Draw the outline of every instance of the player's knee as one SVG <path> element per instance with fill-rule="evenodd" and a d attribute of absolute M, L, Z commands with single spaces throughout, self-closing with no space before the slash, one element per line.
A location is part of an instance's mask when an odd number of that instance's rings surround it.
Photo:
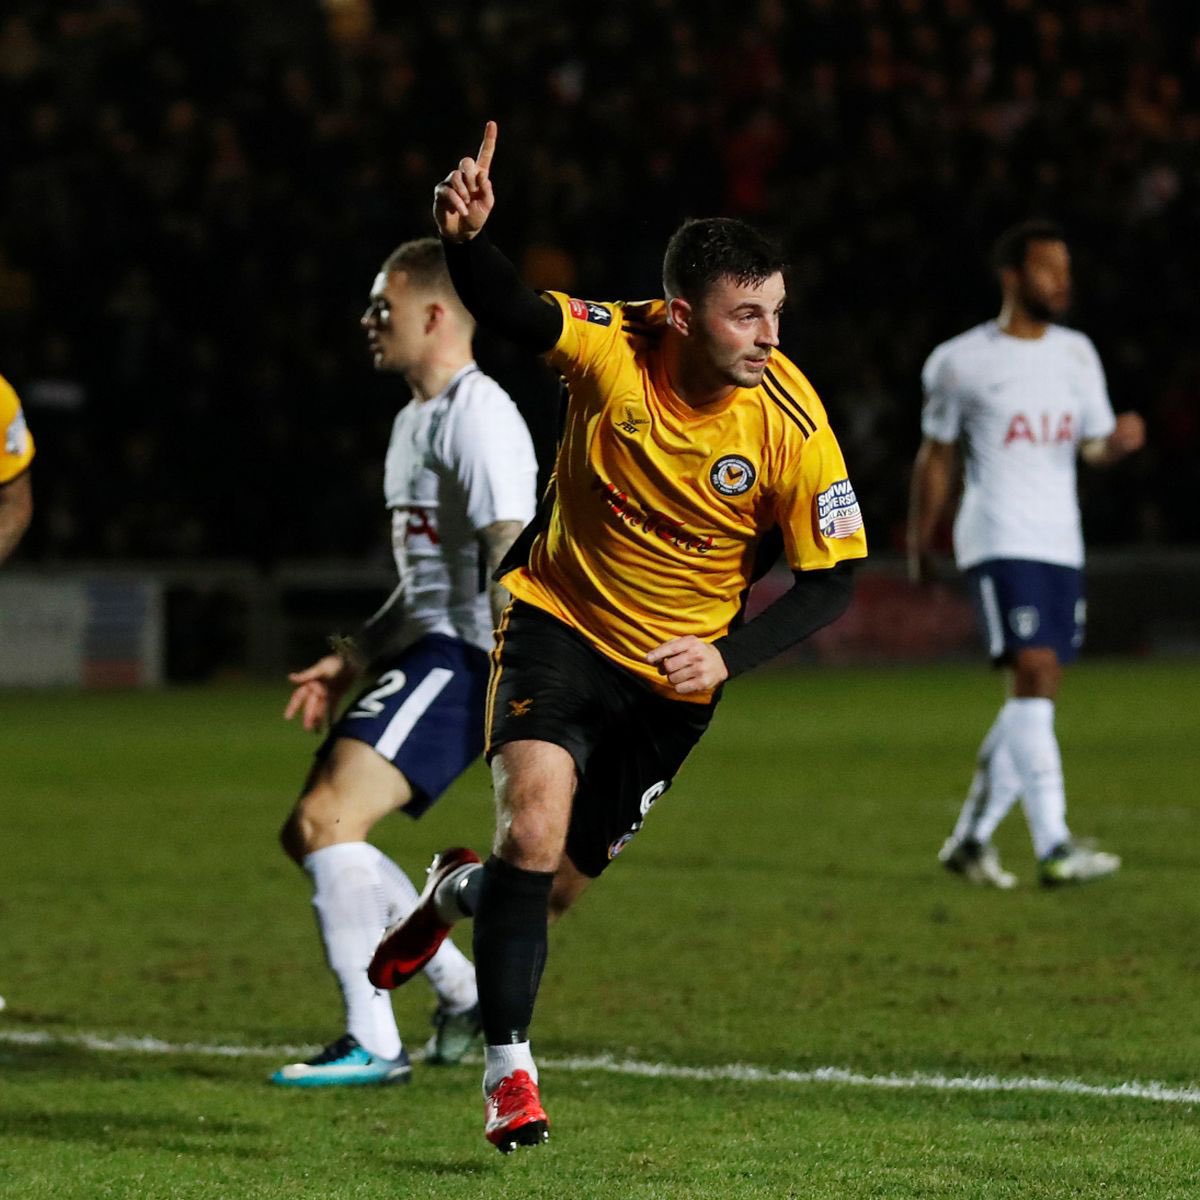
<path fill-rule="evenodd" d="M 341 841 L 358 840 L 364 835 L 358 831 L 351 829 L 336 792 L 327 782 L 318 781 L 304 793 L 282 827 L 280 841 L 286 854 L 299 864 L 310 853 Z"/>
<path fill-rule="evenodd" d="M 526 870 L 539 871 L 551 871 L 555 869 L 562 854 L 565 832 L 558 821 L 550 819 L 544 814 L 527 812 L 513 817 L 505 827 L 498 848 L 500 857 L 511 864 Z"/>
<path fill-rule="evenodd" d="M 1050 648 L 1037 647 L 1023 650 L 1017 654 L 1014 664 L 1014 694 L 1019 698 L 1055 698 L 1061 678 L 1062 668 L 1056 652 Z"/>

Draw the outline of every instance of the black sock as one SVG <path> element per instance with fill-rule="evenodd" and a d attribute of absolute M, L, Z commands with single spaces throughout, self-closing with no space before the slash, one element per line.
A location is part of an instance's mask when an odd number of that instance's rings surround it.
<path fill-rule="evenodd" d="M 474 924 L 473 945 L 485 1039 L 491 1045 L 520 1043 L 529 1039 L 527 1033 L 546 956 L 547 944 L 548 900 L 554 872 L 532 872 L 517 868 L 492 855 L 484 866 Z"/>

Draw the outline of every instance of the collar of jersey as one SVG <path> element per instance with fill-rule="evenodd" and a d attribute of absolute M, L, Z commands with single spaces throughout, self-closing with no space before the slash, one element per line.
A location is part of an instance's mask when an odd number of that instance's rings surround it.
<path fill-rule="evenodd" d="M 739 397 L 750 392 L 754 389 L 736 388 L 724 399 L 699 407 L 691 406 L 681 398 L 671 385 L 666 369 L 663 354 L 656 355 L 653 367 L 653 378 L 656 394 L 664 407 L 673 413 L 688 421 L 700 421 L 723 414 L 738 401 Z"/>
<path fill-rule="evenodd" d="M 468 374 L 473 371 L 478 369 L 475 361 L 471 360 L 452 376 L 442 391 L 431 399 L 443 399 L 452 396 L 458 383 Z"/>

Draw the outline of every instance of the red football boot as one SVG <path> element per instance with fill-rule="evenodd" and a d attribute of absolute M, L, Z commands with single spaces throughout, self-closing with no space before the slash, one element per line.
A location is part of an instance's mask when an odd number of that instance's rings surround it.
<path fill-rule="evenodd" d="M 540 1101 L 538 1086 L 526 1070 L 516 1070 L 513 1074 L 504 1077 L 485 1100 L 485 1136 L 501 1153 L 508 1154 L 518 1146 L 535 1146 L 546 1142 L 549 1137 L 549 1121 Z"/>
<path fill-rule="evenodd" d="M 367 970 L 369 980 L 376 988 L 391 990 L 404 983 L 423 968 L 437 952 L 452 927 L 438 914 L 434 901 L 436 889 L 447 876 L 461 867 L 481 862 L 475 851 L 459 847 L 446 850 L 435 856 L 427 874 L 426 884 L 413 910 L 404 918 L 386 930 Z"/>

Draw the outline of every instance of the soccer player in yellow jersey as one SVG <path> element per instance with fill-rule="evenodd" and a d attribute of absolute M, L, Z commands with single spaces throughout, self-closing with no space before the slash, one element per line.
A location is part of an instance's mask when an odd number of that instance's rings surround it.
<path fill-rule="evenodd" d="M 30 464 L 34 455 L 33 440 L 27 429 L 18 396 L 6 379 L 0 375 L 0 564 L 4 561 L 16 547 L 31 521 L 33 509 Z M 0 996 L 0 1010 L 5 1007 L 5 1000 Z"/>
<path fill-rule="evenodd" d="M 434 210 L 455 288 L 478 322 L 545 356 L 568 383 L 567 417 L 551 487 L 538 515 L 499 570 L 514 599 L 497 629 L 489 689 L 488 750 L 496 790 L 497 832 L 487 864 L 461 848 L 437 856 L 418 908 L 385 935 L 369 972 L 377 986 L 395 986 L 420 969 L 456 919 L 473 914 L 476 967 L 485 1039 L 485 1134 L 503 1153 L 549 1136 L 527 1033 L 546 952 L 548 912 L 562 912 L 630 841 L 705 730 L 724 682 L 786 648 L 840 615 L 851 599 L 850 562 L 867 554 L 859 507 L 823 407 L 802 373 L 776 349 L 785 291 L 782 256 L 768 241 L 742 222 L 718 219 L 686 222 L 671 238 L 663 264 L 665 299 L 639 303 L 599 303 L 530 291 L 482 232 L 495 201 L 489 175 L 498 130 L 489 122 L 478 158 L 465 158 L 436 190 Z M 757 563 L 768 546 L 782 547 L 796 579 L 788 593 L 750 623 L 739 620 Z"/>
<path fill-rule="evenodd" d="M 30 465 L 34 456 L 34 443 L 26 425 L 18 396 L 6 379 L 0 375 L 0 562 L 4 561 L 16 547 L 31 521 L 33 506 Z"/>

